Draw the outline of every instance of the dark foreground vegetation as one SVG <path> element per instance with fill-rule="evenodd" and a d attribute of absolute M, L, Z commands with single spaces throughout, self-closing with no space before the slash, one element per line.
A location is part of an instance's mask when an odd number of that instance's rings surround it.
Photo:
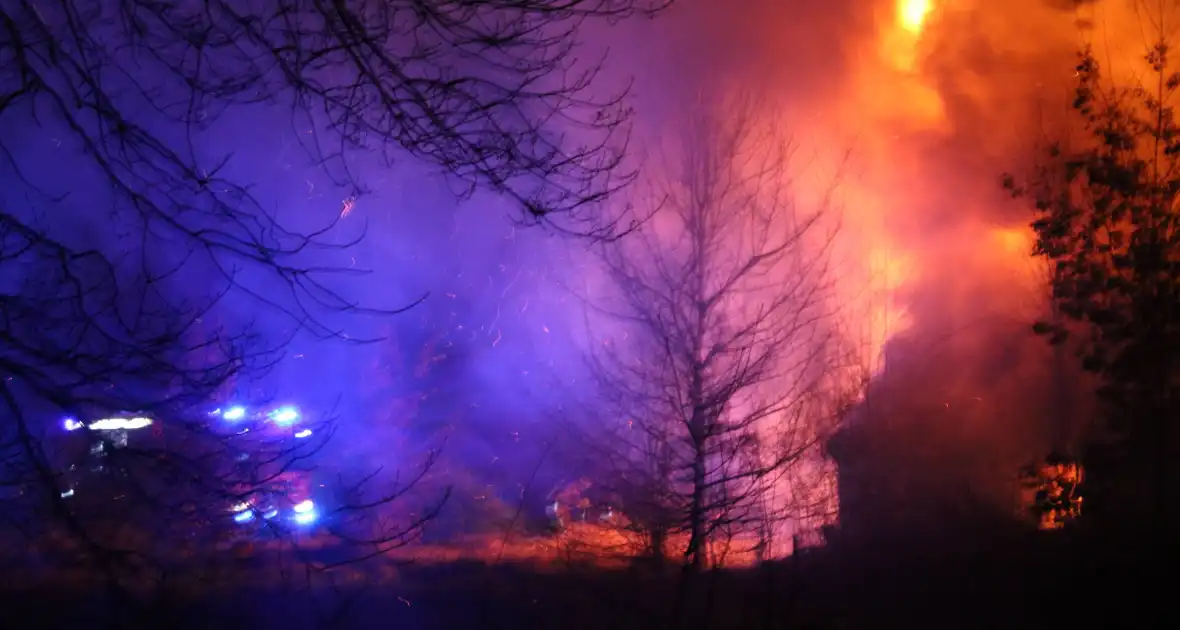
<path fill-rule="evenodd" d="M 662 572 L 645 566 L 609 571 L 588 566 L 536 567 L 465 562 L 386 567 L 347 567 L 336 575 L 335 587 L 324 583 L 309 592 L 302 572 L 294 571 L 279 581 L 276 567 L 242 566 L 239 584 L 222 587 L 178 587 L 173 597 L 113 615 L 101 590 L 43 585 L 27 588 L 6 579 L 0 627 L 103 628 L 116 617 L 126 626 L 179 629 L 198 628 L 565 628 L 1049 628 L 1083 624 L 1094 627 L 1167 627 L 1178 617 L 1168 599 L 1171 548 L 1150 542 L 1159 539 L 1145 531 L 1098 536 L 1068 531 L 966 537 L 852 544 L 842 540 L 787 560 L 748 569 L 707 572 L 685 580 L 675 568 Z"/>

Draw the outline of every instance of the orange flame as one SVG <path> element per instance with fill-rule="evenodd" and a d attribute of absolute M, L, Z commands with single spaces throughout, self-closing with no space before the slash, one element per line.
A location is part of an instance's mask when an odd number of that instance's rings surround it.
<path fill-rule="evenodd" d="M 908 32 L 915 34 L 920 33 L 928 16 L 933 8 L 930 0 L 898 0 L 897 5 L 897 17 L 899 25 Z"/>

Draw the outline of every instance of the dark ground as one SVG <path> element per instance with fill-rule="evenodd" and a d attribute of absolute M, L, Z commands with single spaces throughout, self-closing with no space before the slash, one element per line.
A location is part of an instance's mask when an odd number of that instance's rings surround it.
<path fill-rule="evenodd" d="M 1023 534 L 966 541 L 896 540 L 854 545 L 845 541 L 784 561 L 749 570 L 713 572 L 686 583 L 676 573 L 640 568 L 610 571 L 575 566 L 545 570 L 517 566 L 462 563 L 401 567 L 395 579 L 390 570 L 349 568 L 335 572 L 336 587 L 320 584 L 310 596 L 302 573 L 296 572 L 286 581 L 263 577 L 258 566 L 242 568 L 237 587 L 184 588 L 190 595 L 142 608 L 123 606 L 125 626 L 172 630 L 249 628 L 295 630 L 323 627 L 356 628 L 533 628 L 617 630 L 632 628 L 1048 628 L 1070 626 L 1133 628 L 1174 627 L 1180 614 L 1172 609 L 1174 566 L 1171 546 L 1152 543 L 1159 536 L 1136 532 L 1098 537 L 1065 532 L 1054 534 Z M 83 587 L 39 588 L 11 573 L 4 576 L 0 628 L 97 628 L 106 626 L 111 617 L 95 615 L 104 608 L 105 592 Z"/>

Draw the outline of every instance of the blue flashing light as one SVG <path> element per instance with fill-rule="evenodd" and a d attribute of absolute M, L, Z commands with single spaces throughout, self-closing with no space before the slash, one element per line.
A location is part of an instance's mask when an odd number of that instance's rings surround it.
<path fill-rule="evenodd" d="M 233 517 L 234 521 L 240 524 L 248 523 L 254 519 L 254 515 L 253 511 L 249 510 L 245 510 L 237 513 Z"/>
<path fill-rule="evenodd" d="M 296 422 L 299 418 L 299 413 L 297 409 L 286 405 L 275 410 L 270 415 L 271 419 L 277 424 L 281 426 L 286 426 Z"/>
<path fill-rule="evenodd" d="M 246 408 L 241 406 L 234 406 L 225 411 L 222 415 L 224 419 L 233 421 L 244 418 L 246 414 Z"/>
<path fill-rule="evenodd" d="M 298 439 L 303 439 L 311 436 L 313 432 L 309 429 L 304 429 L 294 434 L 294 437 Z"/>
<path fill-rule="evenodd" d="M 83 423 L 72 417 L 68 417 L 63 419 L 63 426 L 66 431 L 74 431 L 83 427 Z"/>
<path fill-rule="evenodd" d="M 314 502 L 310 500 L 304 500 L 294 505 L 292 509 L 294 513 L 293 520 L 300 525 L 308 525 L 318 521 L 318 516 Z"/>

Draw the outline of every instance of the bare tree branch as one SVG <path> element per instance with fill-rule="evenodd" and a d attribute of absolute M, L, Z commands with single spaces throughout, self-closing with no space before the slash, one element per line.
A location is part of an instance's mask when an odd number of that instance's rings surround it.
<path fill-rule="evenodd" d="M 630 239 L 602 246 L 602 260 L 612 285 L 610 296 L 590 306 L 615 333 L 589 356 L 606 403 L 589 431 L 608 484 L 620 489 L 628 515 L 663 533 L 687 532 L 686 562 L 696 570 L 704 567 L 708 540 L 754 531 L 762 522 L 804 518 L 817 502 L 800 496 L 773 506 L 765 499 L 784 483 L 802 493 L 805 476 L 818 474 L 823 466 L 819 446 L 833 428 L 838 404 L 832 285 L 827 264 L 837 218 L 828 204 L 806 209 L 796 198 L 791 177 L 793 145 L 772 129 L 760 128 L 761 103 L 754 99 L 701 99 L 678 128 L 681 134 L 671 152 L 679 156 L 653 175 L 652 197 L 664 204 Z"/>
<path fill-rule="evenodd" d="M 458 185 L 461 195 L 483 188 L 515 201 L 523 220 L 606 237 L 624 228 L 596 210 L 635 178 L 625 167 L 629 113 L 624 90 L 602 90 L 601 59 L 583 55 L 586 27 L 661 10 L 668 0 L 489 0 L 457 3 L 432 0 L 252 0 L 247 2 L 0 0 L 0 320 L 0 481 L 2 510 L 15 531 L 65 531 L 81 564 L 102 567 L 116 587 L 127 574 L 160 572 L 187 543 L 221 537 L 226 505 L 258 506 L 294 476 L 312 474 L 319 448 L 333 433 L 330 418 L 315 424 L 313 439 L 269 434 L 264 422 L 245 423 L 232 432 L 206 413 L 244 378 L 261 376 L 278 361 L 290 335 L 305 331 L 325 340 L 348 339 L 349 316 L 391 316 L 413 305 L 368 305 L 346 293 L 341 278 L 365 272 L 321 261 L 355 244 L 334 237 L 337 214 L 314 229 L 297 230 L 241 177 L 240 160 L 216 145 L 222 124 L 243 113 L 282 112 L 314 164 L 351 192 L 341 216 L 365 189 L 347 158 L 358 151 L 424 163 Z M 408 478 L 344 484 L 336 510 L 326 514 L 339 539 L 365 552 L 348 554 L 352 561 L 412 542 L 438 508 L 431 501 L 404 519 L 383 507 L 410 501 L 409 493 L 437 457 L 428 452 L 422 470 Z M 291 324 L 280 337 L 219 319 L 220 305 L 228 295 L 286 316 Z M 23 134 L 42 133 L 68 158 L 50 176 Z M 150 420 L 150 431 L 95 429 L 96 420 L 120 415 Z M 61 415 L 79 424 L 64 438 Z M 89 472 L 99 457 L 103 474 Z M 55 525 L 27 527 L 40 518 Z"/>

